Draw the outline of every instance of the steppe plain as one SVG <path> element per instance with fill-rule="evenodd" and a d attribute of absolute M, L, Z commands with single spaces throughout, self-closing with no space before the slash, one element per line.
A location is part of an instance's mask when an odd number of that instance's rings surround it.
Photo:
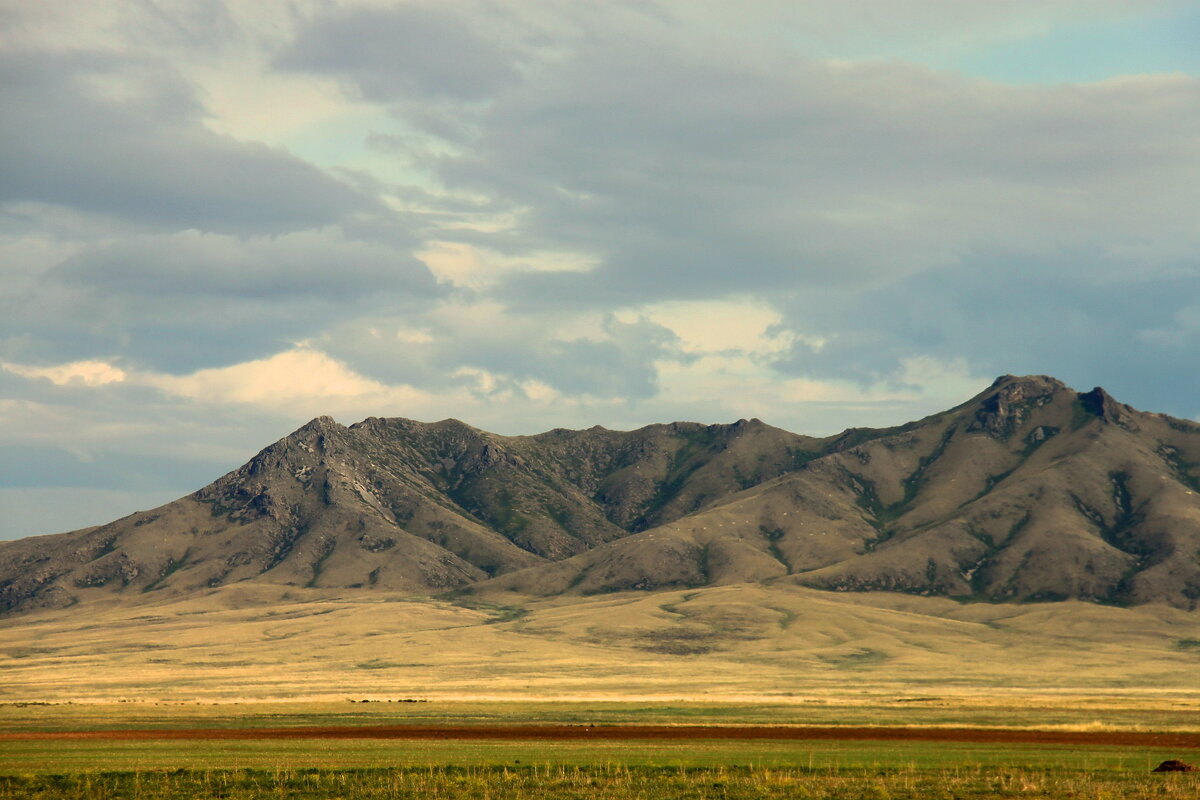
<path fill-rule="evenodd" d="M 194 496 L 107 525 L 0 546 L 0 798 L 53 797 L 644 797 L 1195 797 L 1200 773 L 1154 774 L 1151 767 L 1168 758 L 1200 762 L 1200 561 L 1200 426 L 1124 407 L 1098 389 L 1080 394 L 1049 378 L 1005 378 L 963 406 L 899 428 L 810 440 L 760 424 L 652 426 L 639 432 L 553 431 L 538 437 L 499 437 L 456 423 L 368 420 L 349 429 L 318 419 Z"/>
<path fill-rule="evenodd" d="M 167 601 L 97 602 L 80 614 L 34 613 L 0 630 L 0 798 L 37 797 L 649 797 L 1192 797 L 1200 786 L 1196 773 L 1153 774 L 1150 768 L 1166 758 L 1200 761 L 1200 635 L 1194 613 L 1159 605 L 1119 608 L 1086 603 L 987 604 L 887 593 L 831 593 L 793 586 L 733 585 L 672 592 L 624 592 L 568 601 L 503 594 L 431 600 L 400 594 L 245 584 Z"/>

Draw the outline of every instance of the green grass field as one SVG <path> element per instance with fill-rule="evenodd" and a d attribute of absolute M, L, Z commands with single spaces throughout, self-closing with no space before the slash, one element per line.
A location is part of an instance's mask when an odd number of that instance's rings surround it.
<path fill-rule="evenodd" d="M 951 726 L 1090 730 L 1200 731 L 1200 701 L 1193 692 L 1163 692 L 1155 694 L 1001 693 L 905 695 L 865 691 L 833 697 L 810 697 L 789 703 L 553 701 L 497 702 L 464 701 L 396 702 L 363 702 L 113 703 L 48 704 L 0 703 L 0 731 L 29 732 L 148 729 L 294 727 L 408 724 L 466 725 L 477 724 L 703 724 Z"/>
<path fill-rule="evenodd" d="M 1179 754 L 1108 747 L 1082 748 L 879 742 L 543 742 L 501 741 L 465 742 L 348 740 L 242 741 L 7 741 L 0 756 L 0 800 L 35 798 L 135 798 L 139 800 L 205 798 L 454 798 L 825 798 L 1192 798 L 1200 791 L 1200 774 L 1158 775 L 1149 772 L 1157 762 Z"/>
<path fill-rule="evenodd" d="M 1186 753 L 1108 746 L 1079 747 L 911 742 L 755 741 L 416 741 L 360 739 L 110 741 L 106 740 L 17 740 L 4 741 L 0 753 L 0 800 L 32 798 L 138 798 L 222 798 L 254 800 L 261 798 L 612 798 L 622 800 L 668 798 L 1192 798 L 1200 791 L 1200 774 L 1154 775 L 1151 768 L 1168 757 L 1198 758 Z M 507 722 L 528 721 L 529 716 L 562 720 L 564 709 L 508 710 L 485 704 L 467 704 L 459 718 Z M 151 709 L 83 709 L 66 710 L 93 712 L 95 724 L 106 715 L 111 727 L 143 727 Z M 229 709 L 192 708 L 189 714 L 158 714 L 157 722 L 205 721 L 212 727 L 230 722 Z M 335 717 L 325 710 L 290 707 L 282 710 L 295 722 L 365 722 L 362 715 Z M 726 707 L 724 716 L 744 720 L 764 712 Z M 609 708 L 613 721 L 629 721 L 633 711 Z M 60 718 L 43 720 L 43 727 L 62 727 Z M 654 717 L 672 719 L 668 708 L 658 708 Z M 26 731 L 40 727 L 26 718 Z"/>
<path fill-rule="evenodd" d="M 633 767 L 768 767 L 818 769 L 885 768 L 951 769 L 963 766 L 997 768 L 1017 767 L 1055 770 L 1148 771 L 1157 763 L 1178 753 L 1103 746 L 1081 747 L 910 742 L 758 741 L 699 740 L 683 741 L 592 742 L 504 741 L 422 741 L 354 739 L 303 739 L 295 740 L 51 741 L 5 741 L 0 756 L 0 774 L 197 769 L 344 769 L 445 766 L 476 767 L 546 765 L 580 767 L 616 764 Z"/>
<path fill-rule="evenodd" d="M 259 769 L 110 772 L 0 776 L 0 800 L 35 800 L 40 798 L 168 800 L 298 798 L 340 798 L 350 800 L 373 798 L 475 798 L 504 799 L 585 798 L 623 800 L 706 798 L 770 800 L 776 798 L 829 798 L 885 800 L 955 798 L 1107 798 L 1194 798 L 1200 786 L 1194 774 L 1154 775 L 1140 768 L 994 766 L 966 763 L 941 768 L 906 765 L 841 765 L 805 767 L 760 766 L 660 767 L 609 763 L 585 766 L 550 764 L 487 766 L 478 765 L 351 769 L 301 769 L 281 767 Z"/>
<path fill-rule="evenodd" d="M 262 798 L 612 798 L 621 800 L 679 798 L 1193 798 L 1200 794 L 1200 774 L 1152 775 L 1151 768 L 1168 757 L 1200 762 L 1200 754 L 1108 746 L 1083 747 L 909 742 L 761 741 L 424 741 L 353 739 L 120 741 L 11 739 L 0 743 L 0 800 L 35 798 L 138 798 L 223 798 L 251 800 Z M 402 704 L 268 703 L 208 705 L 0 705 L 0 729 L 8 732 L 377 724 L 390 722 L 493 723 L 570 722 L 778 723 L 792 721 L 795 707 L 733 704 L 427 703 Z M 877 702 L 823 708 L 821 719 L 883 723 L 912 722 L 907 703 Z M 1073 727 L 1087 726 L 1077 709 L 1048 701 L 1049 706 L 998 706 L 991 710 L 996 723 L 1046 723 L 1045 713 Z M 980 722 L 967 709 L 929 709 L 923 721 Z M 1162 719 L 1179 728 L 1196 728 L 1194 718 L 1180 717 L 1165 713 Z M 1128 707 L 1128 721 L 1136 720 L 1136 709 Z"/>

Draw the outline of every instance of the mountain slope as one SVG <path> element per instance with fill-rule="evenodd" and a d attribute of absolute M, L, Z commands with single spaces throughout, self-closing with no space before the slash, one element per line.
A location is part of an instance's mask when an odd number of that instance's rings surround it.
<path fill-rule="evenodd" d="M 726 498 L 703 511 L 561 562 L 528 569 L 478 585 L 477 591 L 508 590 L 539 594 L 580 593 L 777 580 L 840 591 L 886 590 L 994 601 L 1080 599 L 1123 604 L 1162 602 L 1193 609 L 1200 597 L 1200 425 L 1124 407 L 1099 389 L 1080 395 L 1049 377 L 1004 378 L 963 406 L 827 455 L 781 477 Z"/>
<path fill-rule="evenodd" d="M 259 453 L 247 464 L 186 498 L 100 527 L 0 544 L 0 611 L 69 604 L 106 592 L 194 591 L 250 579 L 312 587 L 363 586 L 422 593 L 442 591 L 524 567 L 577 554 L 663 520 L 669 520 L 790 469 L 817 454 L 830 442 L 791 434 L 756 421 L 710 426 L 687 423 L 650 426 L 634 432 L 558 430 L 532 437 L 504 437 L 480 431 L 453 419 L 436 423 L 370 418 L 348 428 L 320 417 Z"/>
<path fill-rule="evenodd" d="M 368 587 L 416 594 L 460 590 L 551 595 L 706 586 L 745 582 L 784 582 L 837 591 L 883 590 L 991 601 L 1079 599 L 1118 604 L 1161 602 L 1192 609 L 1200 598 L 1200 426 L 1121 405 L 1099 389 L 1079 394 L 1050 377 L 1004 377 L 976 397 L 946 412 L 887 430 L 853 430 L 824 440 L 795 435 L 750 419 L 729 425 L 657 424 L 633 432 L 558 429 L 534 436 L 500 437 L 452 420 L 432 423 L 372 418 L 348 427 L 320 417 L 256 455 L 249 463 L 184 499 L 97 528 L 0 544 L 0 612 L 71 604 L 101 595 L 191 592 L 246 581 L 313 587 Z"/>
<path fill-rule="evenodd" d="M 862 503 L 880 535 L 860 558 L 826 567 L 804 576 L 803 583 L 822 588 L 887 588 L 997 600 L 1082 599 L 1121 603 L 1163 601 L 1192 607 L 1200 596 L 1200 510 L 1195 467 L 1200 463 L 1200 426 L 1153 414 L 1145 414 L 1118 403 L 1100 389 L 1079 395 L 1053 379 L 1003 379 L 976 402 L 908 439 L 886 438 L 834 457 L 861 486 Z"/>

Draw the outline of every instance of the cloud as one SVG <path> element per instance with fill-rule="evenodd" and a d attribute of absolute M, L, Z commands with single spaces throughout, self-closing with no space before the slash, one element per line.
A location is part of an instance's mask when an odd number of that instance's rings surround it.
<path fill-rule="evenodd" d="M 430 268 L 440 280 L 456 286 L 482 292 L 490 291 L 507 278 L 518 274 L 534 272 L 586 272 L 596 266 L 575 252 L 528 252 L 519 257 L 511 257 L 470 243 L 430 240 L 415 255 Z"/>
<path fill-rule="evenodd" d="M 661 363 L 658 376 L 663 390 L 645 409 L 659 413 L 658 419 L 700 419 L 704 421 L 722 421 L 755 416 L 783 428 L 810 435 L 830 435 L 851 427 L 885 427 L 924 416 L 936 410 L 944 410 L 983 390 L 992 380 L 977 373 L 962 359 L 946 361 L 928 357 L 903 358 L 896 371 L 870 383 L 837 377 L 811 378 L 802 377 L 782 378 L 768 362 L 735 353 L 705 355 L 694 361 Z"/>
<path fill-rule="evenodd" d="M 37 367 L 0 362 L 0 368 L 25 377 L 46 379 L 57 385 L 68 385 L 77 384 L 85 386 L 98 386 L 126 380 L 126 373 L 119 368 L 101 361 L 80 361 L 48 367 Z"/>
<path fill-rule="evenodd" d="M 457 417 L 500 432 L 529 433 L 556 426 L 634 427 L 660 420 L 726 421 L 750 415 L 805 433 L 901 422 L 958 402 L 1002 372 L 1050 372 L 1084 389 L 1100 382 L 1122 399 L 1148 409 L 1193 414 L 1200 222 L 1193 209 L 1200 178 L 1200 80 L 1186 72 L 1156 75 L 1138 48 L 1088 57 L 1103 81 L 1069 84 L 1044 71 L 1029 86 L 972 76 L 970 64 L 1074 40 L 1090 24 L 1117 43 L 1134 27 L 1149 39 L 1195 10 L 1174 0 L 963 3 L 958 0 L 786 0 L 565 3 L 558 0 L 377 3 L 373 0 L 78 4 L 47 0 L 5 10 L 0 67 L 7 91 L 0 135 L 0 444 L 15 458 L 0 487 L 87 487 L 108 492 L 190 491 L 315 415 Z"/>
<path fill-rule="evenodd" d="M 167 396 L 158 389 L 135 383 L 135 375 L 109 364 L 95 367 L 109 378 L 122 371 L 126 379 L 89 382 L 61 378 L 79 370 L 79 365 L 57 365 L 36 369 L 21 369 L 22 365 L 6 364 L 0 371 L 0 500 L 0 539 L 54 532 L 103 523 L 141 508 L 148 508 L 189 493 L 251 457 L 258 449 L 295 428 L 294 422 L 252 407 L 205 406 L 200 414 L 192 402 Z"/>
<path fill-rule="evenodd" d="M 193 231 L 134 235 L 82 246 L 52 266 L 41 270 L 0 301 L 5 314 L 0 326 L 0 353 L 7 351 L 10 360 L 49 361 L 109 358 L 118 354 L 133 362 L 179 373 L 201 366 L 216 366 L 274 353 L 285 344 L 318 335 L 325 327 L 373 310 L 419 307 L 444 294 L 427 267 L 404 250 L 390 244 L 350 239 L 341 229 L 333 228 L 273 236 L 242 237 Z"/>
<path fill-rule="evenodd" d="M 1200 296 L 1200 262 L 1175 263 L 1174 269 L 1141 273 L 1127 269 L 1124 261 L 1086 250 L 1061 252 L 1037 260 L 1004 251 L 974 256 L 963 265 L 925 273 L 866 292 L 830 292 L 794 297 L 785 313 L 785 327 L 820 332 L 827 340 L 819 350 L 800 342 L 773 365 L 783 373 L 827 379 L 850 378 L 864 384 L 897 379 L 896 365 L 912 358 L 929 357 L 945 361 L 968 357 L 974 375 L 1049 373 L 1081 389 L 1102 384 L 1136 407 L 1188 417 L 1194 413 L 1189 386 L 1194 383 L 1193 354 L 1200 351 L 1200 326 L 1195 325 L 1195 297 Z"/>
<path fill-rule="evenodd" d="M 519 272 L 506 277 L 498 290 L 504 301 L 529 310 L 551 302 L 598 308 L 665 300 L 718 298 L 732 292 L 764 295 L 838 285 L 856 290 L 961 263 L 975 252 L 1001 248 L 1033 258 L 1064 249 L 1089 247 L 1140 252 L 1144 261 L 1155 257 L 1147 245 L 1193 247 L 1200 243 L 1200 228 L 1187 210 L 1200 167 L 1192 142 L 1200 126 L 1200 80 L 1179 75 L 1120 79 L 1084 86 L 1010 87 L 900 63 L 836 64 L 777 54 L 743 65 L 733 53 L 694 53 L 648 36 L 613 42 L 614 31 L 602 29 L 552 65 L 528 70 L 520 87 L 500 91 L 486 103 L 442 108 L 458 124 L 428 128 L 429 135 L 450 135 L 449 152 L 428 164 L 450 190 L 492 199 L 511 221 L 497 232 L 447 231 L 441 237 L 518 254 L 533 249 L 580 253 L 592 270 Z M 423 122 L 399 106 L 406 125 Z"/>
<path fill-rule="evenodd" d="M 44 0 L 34 4 L 10 4 L 5 10 L 8 36 L 0 39 L 5 44 L 54 52 L 115 49 L 178 54 L 194 49 L 209 49 L 227 45 L 234 34 L 239 8 L 219 0 L 192 0 L 188 2 L 129 0 L 113 0 L 103 3 L 80 5 L 70 0 Z M 271 6 L 270 0 L 256 4 L 261 8 Z"/>
<path fill-rule="evenodd" d="M 350 398 L 357 404 L 381 407 L 409 404 L 425 399 L 418 391 L 402 386 L 387 386 L 366 378 L 318 351 L 304 346 L 262 359 L 219 368 L 200 370 L 184 376 L 156 375 L 139 376 L 139 381 L 176 396 L 211 404 L 244 403 L 296 413 L 297 407 L 316 410 L 313 416 L 329 412 L 330 408 Z"/>
<path fill-rule="evenodd" d="M 628 399 L 650 397 L 658 391 L 654 362 L 675 353 L 676 338 L 671 331 L 639 315 L 623 320 L 607 314 L 581 316 L 570 312 L 558 314 L 549 309 L 531 314 L 513 312 L 492 301 L 449 301 L 407 316 L 366 318 L 333 328 L 314 343 L 327 352 L 373 378 L 386 382 L 406 382 L 433 392 L 453 389 L 474 382 L 480 373 L 488 374 L 493 389 L 524 393 L 524 385 L 531 381 L 568 396 Z"/>
<path fill-rule="evenodd" d="M 370 7 L 342 8 L 316 15 L 307 22 L 289 47 L 276 57 L 275 64 L 281 69 L 336 74 L 342 77 L 367 99 L 386 102 L 409 97 L 446 97 L 458 100 L 482 100 L 517 79 L 516 67 L 494 38 L 473 31 L 470 17 L 452 4 L 408 2 L 387 9 Z"/>
<path fill-rule="evenodd" d="M 163 235 L 130 236 L 88 248 L 49 271 L 46 277 L 59 282 L 118 293 L 135 293 L 144 298 L 216 296 L 226 299 L 264 297 L 283 299 L 304 294 L 342 300 L 379 292 L 431 295 L 437 292 L 435 280 L 426 266 L 402 250 L 386 245 L 350 239 L 338 229 L 304 231 L 280 236 L 236 237 L 202 233 L 192 230 Z"/>
<path fill-rule="evenodd" d="M 492 199 L 507 222 L 490 231 L 443 231 L 444 245 L 486 246 L 516 258 L 534 248 L 580 254 L 584 269 L 513 271 L 495 285 L 475 284 L 531 319 L 551 308 L 638 315 L 664 303 L 719 303 L 731 295 L 754 298 L 779 312 L 778 333 L 798 342 L 778 365 L 781 373 L 860 382 L 901 381 L 911 359 L 966 360 L 977 374 L 1044 370 L 1087 384 L 1093 373 L 1119 385 L 1138 370 L 1087 350 L 1087 342 L 1104 342 L 1108 353 L 1166 368 L 1178 355 L 1165 349 L 1140 360 L 1129 343 L 1162 345 L 1167 334 L 1138 336 L 1141 330 L 1181 331 L 1139 318 L 1174 313 L 1170 275 L 1185 271 L 1200 241 L 1200 224 L 1190 210 L 1200 164 L 1193 142 L 1200 131 L 1200 80 L 1184 75 L 1132 76 L 1090 84 L 1014 87 L 898 62 L 822 63 L 773 46 L 745 60 L 716 44 L 701 55 L 652 24 L 633 32 L 599 23 L 586 38 L 565 37 L 554 63 L 528 60 L 520 84 L 500 86 L 486 103 L 442 104 L 426 133 L 449 137 L 447 151 L 430 165 L 449 190 Z M 1026 3 L 1021 10 L 1032 32 L 1082 12 L 1082 5 L 1038 10 Z M 1133 277 L 1149 305 L 1127 313 L 1119 303 Z M 406 124 L 426 124 L 411 102 L 394 107 Z M 1162 407 L 1171 401 L 1157 391 L 1142 402 Z M 492 356 L 485 346 L 478 359 L 484 369 Z M 1079 337 L 1056 335 L 1066 323 Z"/>
<path fill-rule="evenodd" d="M 696 301 L 673 301 L 641 307 L 638 312 L 626 312 L 618 317 L 642 317 L 668 330 L 678 338 L 679 352 L 686 354 L 706 354 L 737 353 L 748 356 L 762 356 L 776 354 L 788 348 L 793 340 L 791 332 L 780 328 L 782 317 L 778 311 L 761 300 L 731 298 L 720 300 Z"/>
<path fill-rule="evenodd" d="M 5 111 L 0 129 L 0 204 L 47 204 L 111 218 L 138 228 L 193 228 L 205 231 L 279 233 L 334 223 L 352 215 L 379 212 L 378 203 L 309 164 L 279 150 L 213 133 L 204 125 L 203 110 L 189 83 L 167 63 L 117 55 L 110 52 L 8 52 L 0 56 L 0 78 L 6 86 Z"/>

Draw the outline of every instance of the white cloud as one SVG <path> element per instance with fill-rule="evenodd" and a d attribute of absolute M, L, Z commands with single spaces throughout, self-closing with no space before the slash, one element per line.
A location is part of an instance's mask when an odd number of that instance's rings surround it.
<path fill-rule="evenodd" d="M 125 381 L 128 374 L 123 370 L 103 361 L 88 360 L 47 367 L 38 367 L 9 363 L 0 361 L 0 368 L 24 377 L 45 379 L 59 386 L 99 386 Z"/>
<path fill-rule="evenodd" d="M 546 383 L 535 379 L 521 381 L 519 385 L 522 391 L 527 398 L 538 403 L 549 403 L 560 399 L 562 394 Z"/>
<path fill-rule="evenodd" d="M 400 341 L 409 344 L 428 344 L 433 343 L 435 339 L 432 332 L 427 329 L 413 329 L 401 327 L 395 331 L 395 338 Z M 372 329 L 373 334 L 378 335 L 378 330 Z"/>
<path fill-rule="evenodd" d="M 457 416 L 477 425 L 495 425 L 499 432 L 533 433 L 549 427 L 623 424 L 632 427 L 678 417 L 714 422 L 754 416 L 806 433 L 831 433 L 851 425 L 887 425 L 947 407 L 980 390 L 989 380 L 972 375 L 964 361 L 943 362 L 929 358 L 908 359 L 896 374 L 869 387 L 840 379 L 818 380 L 783 377 L 754 352 L 723 350 L 655 361 L 652 367 L 659 392 L 640 400 L 594 394 L 585 389 L 566 391 L 538 378 L 464 365 L 453 370 L 454 385 L 435 392 L 370 379 L 317 349 L 304 344 L 266 358 L 178 376 L 152 372 L 121 372 L 124 386 L 155 388 L 176 402 L 206 408 L 244 406 L 300 422 L 325 413 L 348 423 L 367 416 L 402 416 L 426 420 Z M 78 364 L 39 368 L 5 365 L 10 372 L 32 378 L 43 372 L 63 376 L 80 371 Z M 101 438 L 98 427 L 87 440 L 95 443 L 141 433 L 118 425 Z M 79 391 L 101 391 L 108 383 L 65 382 Z M 50 408 L 36 405 L 19 412 L 26 419 L 40 407 L 43 418 Z M 36 427 L 53 430 L 58 426 L 45 418 Z"/>
<path fill-rule="evenodd" d="M 425 398 L 423 394 L 409 387 L 389 386 L 366 378 L 321 352 L 303 347 L 282 352 L 268 358 L 250 361 L 221 368 L 205 369 L 183 376 L 148 374 L 140 376 L 140 381 L 175 395 L 206 403 L 243 403 L 281 410 L 303 407 L 345 407 L 349 400 L 352 405 L 377 404 L 382 407 L 410 404 Z"/>
<path fill-rule="evenodd" d="M 894 381 L 905 388 L 909 398 L 937 398 L 946 402 L 945 408 L 955 405 L 954 398 L 960 398 L 958 403 L 982 389 L 996 376 L 973 375 L 965 358 L 942 360 L 928 356 L 918 356 L 903 359 Z"/>
<path fill-rule="evenodd" d="M 755 416 L 778 426 L 809 435 L 828 435 L 850 427 L 894 425 L 954 406 L 985 388 L 992 378 L 973 375 L 964 360 L 945 362 L 930 358 L 906 359 L 896 373 L 867 386 L 852 380 L 787 378 L 748 354 L 707 354 L 693 361 L 663 362 L 657 365 L 662 389 L 658 397 L 642 408 L 670 407 L 672 398 L 687 398 L 694 406 L 706 408 L 712 422 Z"/>
<path fill-rule="evenodd" d="M 468 243 L 436 240 L 429 240 L 413 254 L 425 263 L 439 280 L 459 287 L 477 290 L 491 289 L 509 274 L 519 272 L 585 272 L 595 267 L 596 260 L 576 253 L 531 252 L 519 257 L 506 256 L 498 252 Z"/>
<path fill-rule="evenodd" d="M 486 395 L 494 395 L 501 383 L 495 374 L 487 370 L 474 367 L 464 367 L 458 368 L 451 373 L 452 377 L 466 379 L 473 391 Z"/>
<path fill-rule="evenodd" d="M 778 329 L 784 317 L 774 308 L 760 300 L 730 298 L 719 300 L 689 301 L 671 301 L 643 306 L 634 311 L 618 312 L 617 318 L 624 322 L 633 322 L 639 317 L 644 317 L 674 333 L 679 339 L 679 349 L 683 352 L 693 354 L 735 351 L 755 355 L 768 355 L 782 352 L 791 347 L 796 338 L 794 332 Z"/>
<path fill-rule="evenodd" d="M 114 384 L 157 389 L 168 397 L 188 401 L 208 408 L 233 405 L 251 406 L 261 411 L 284 414 L 295 419 L 304 419 L 324 414 L 344 413 L 368 415 L 428 406 L 431 396 L 406 385 L 389 385 L 367 378 L 320 351 L 301 345 L 262 359 L 256 359 L 218 368 L 201 369 L 183 376 L 144 370 L 123 370 L 103 362 L 81 362 L 45 367 L 38 367 L 0 362 L 1 369 L 26 378 L 49 380 L 56 385 L 80 390 L 104 388 Z M 30 408 L 51 408 L 33 403 Z"/>

